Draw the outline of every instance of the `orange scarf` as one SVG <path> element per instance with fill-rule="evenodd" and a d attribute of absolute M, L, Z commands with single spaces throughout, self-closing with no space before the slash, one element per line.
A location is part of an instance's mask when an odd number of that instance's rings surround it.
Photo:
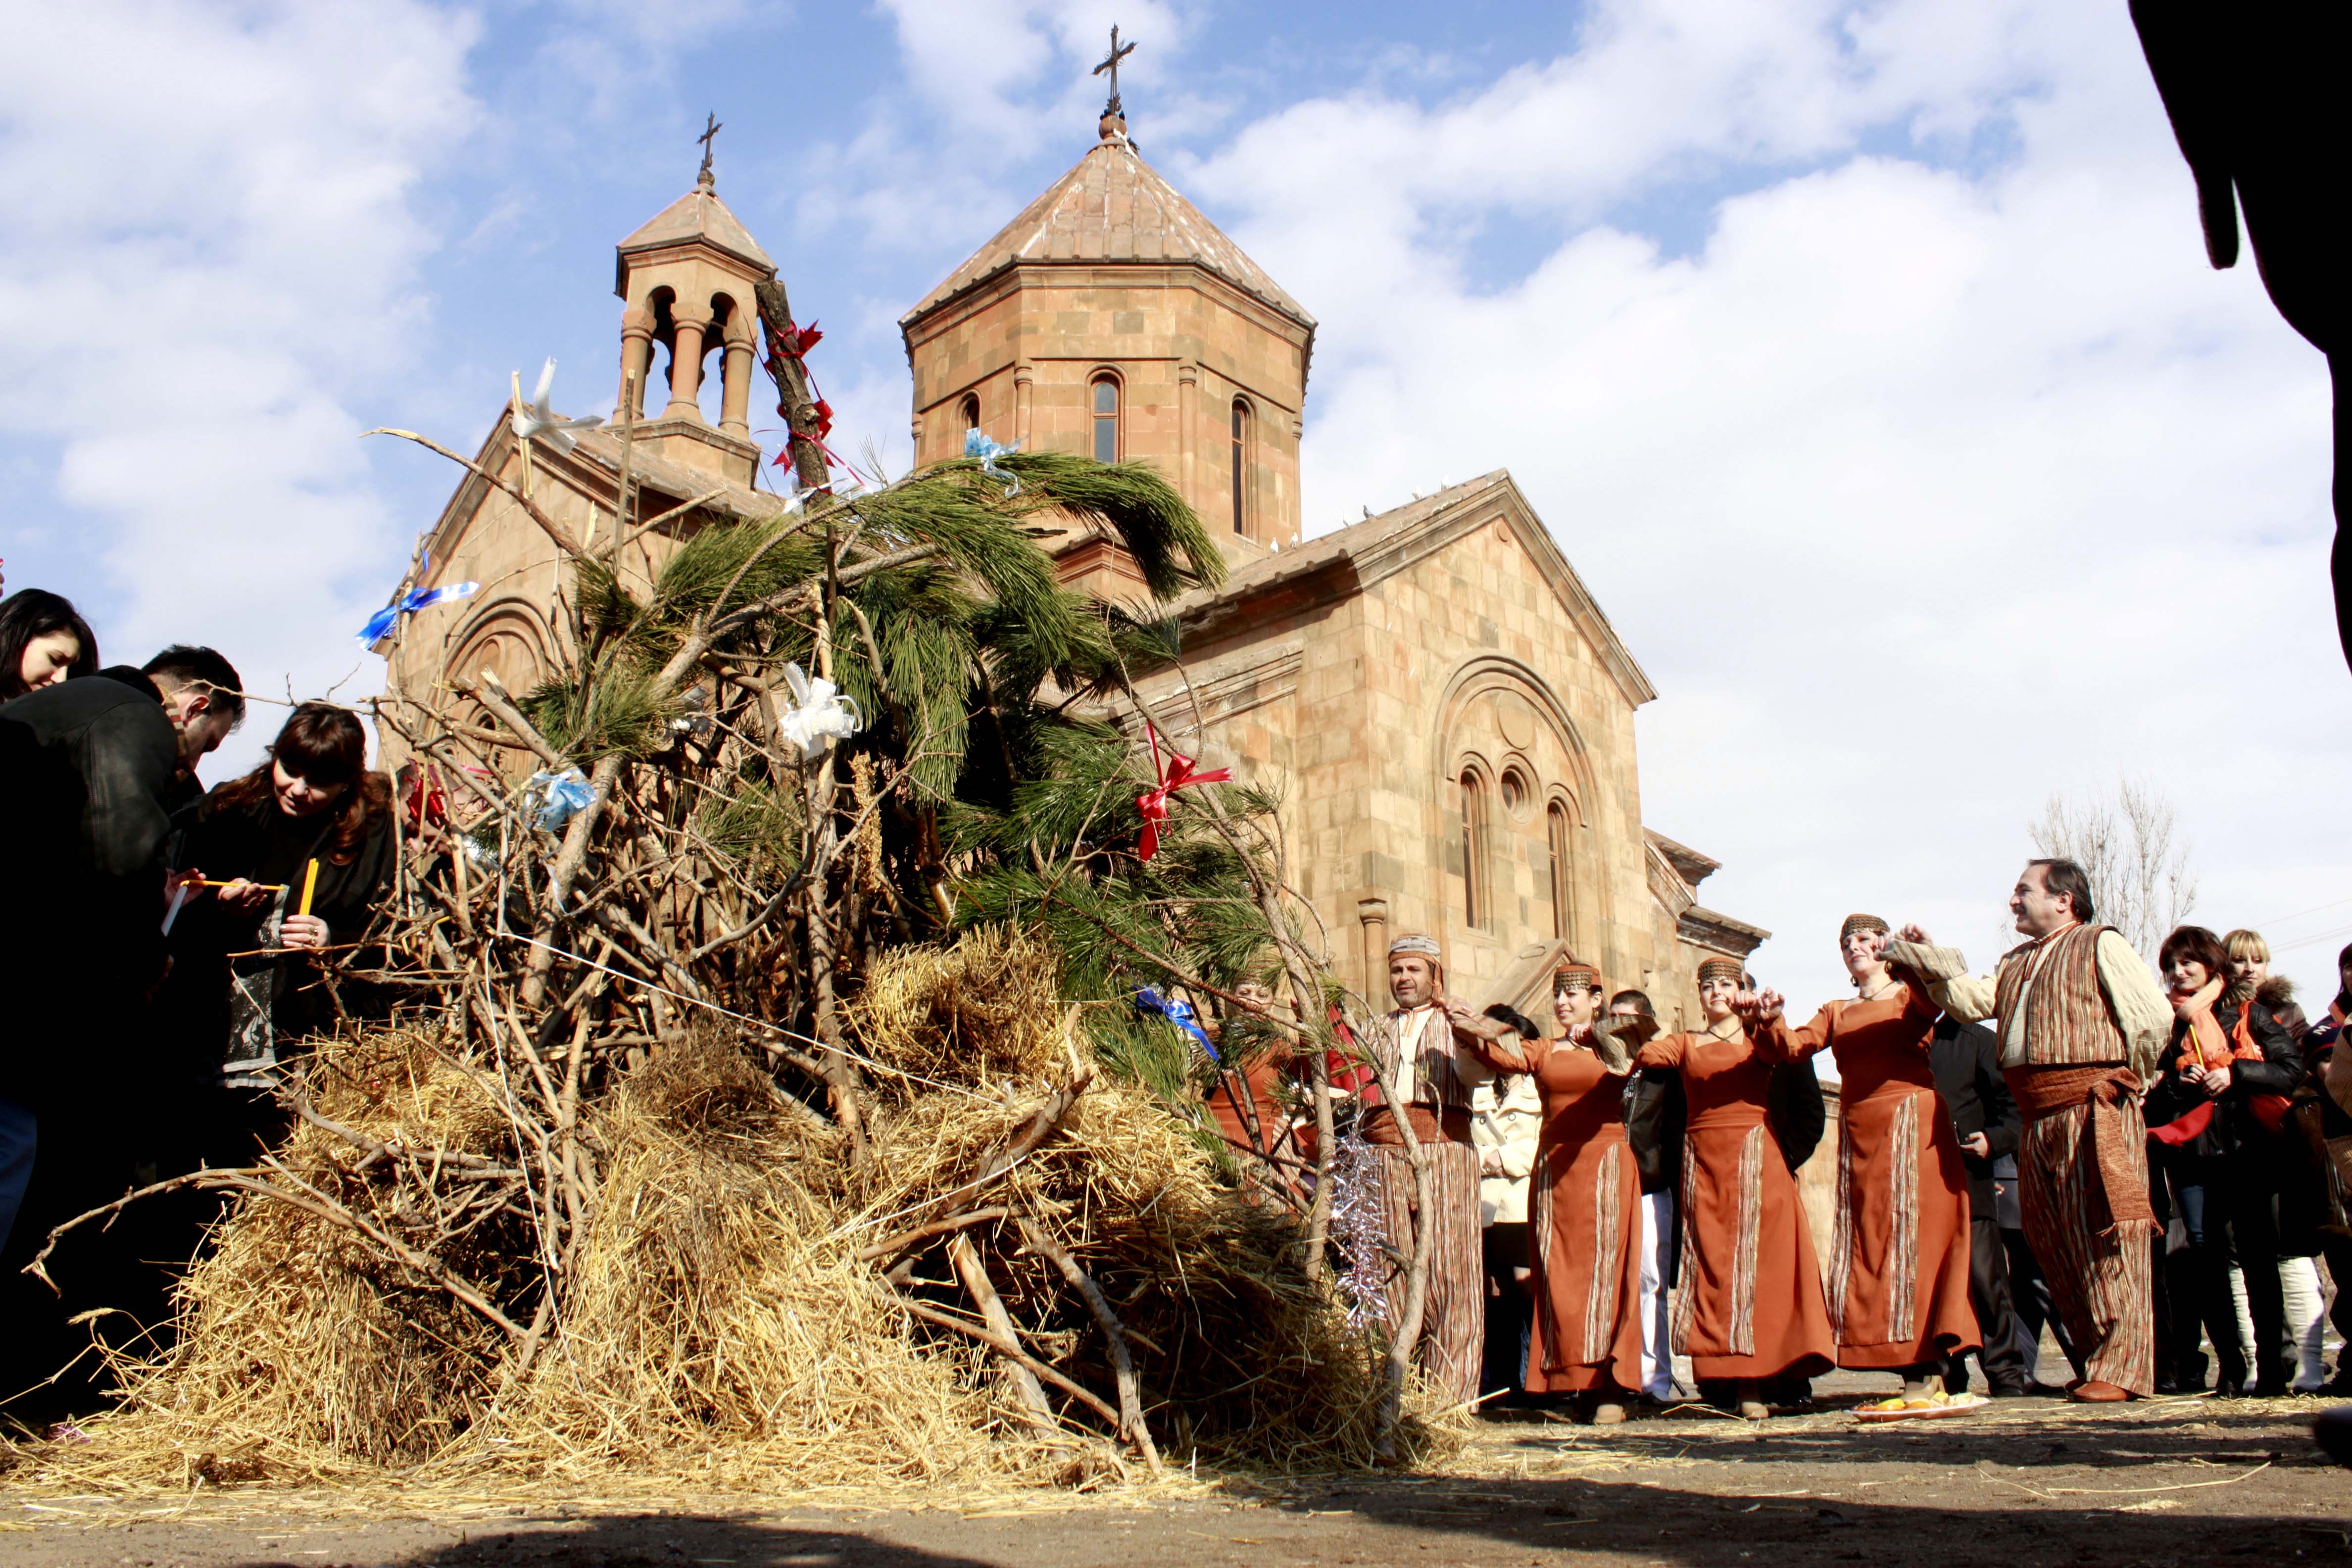
<path fill-rule="evenodd" d="M 2174 1003 L 2176 1015 L 2187 1024 L 2175 1070 L 2199 1065 L 2209 1072 L 2231 1067 L 2235 1062 L 2265 1059 L 2251 1031 L 2252 995 L 2242 1004 L 2235 1026 L 2225 1035 L 2212 1011 L 2224 987 L 2217 978 L 2190 996 Z M 2170 1123 L 2148 1129 L 2151 1136 L 2168 1145 L 2185 1144 L 2205 1131 L 2213 1116 L 2214 1101 L 2210 1099 Z M 2283 1126 L 2290 1102 L 2279 1095 L 2249 1095 L 2248 1104 L 2259 1121 L 2274 1133 Z"/>

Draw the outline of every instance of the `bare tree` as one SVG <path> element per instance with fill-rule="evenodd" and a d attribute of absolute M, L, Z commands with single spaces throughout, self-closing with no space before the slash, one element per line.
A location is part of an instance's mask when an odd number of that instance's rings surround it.
<path fill-rule="evenodd" d="M 2097 920 L 2116 928 L 2153 965 L 2163 939 L 2193 911 L 2199 879 L 2189 865 L 2190 846 L 2178 835 L 2176 809 L 2163 793 L 2126 776 L 2119 780 L 2114 795 L 2082 801 L 2053 793 L 2029 832 L 2040 856 L 2074 860 L 2083 868 L 2091 886 Z"/>

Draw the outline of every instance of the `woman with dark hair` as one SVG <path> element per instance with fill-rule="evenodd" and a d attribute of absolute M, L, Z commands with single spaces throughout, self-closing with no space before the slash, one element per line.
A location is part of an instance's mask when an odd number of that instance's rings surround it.
<path fill-rule="evenodd" d="M 1959 1146 L 1937 1089 L 1929 1054 L 1939 1010 L 1916 974 L 1888 966 L 1882 955 L 1890 928 L 1875 915 L 1855 914 L 1845 920 L 1840 940 L 1841 955 L 1859 994 L 1853 1000 L 1825 1003 L 1811 1022 L 1792 1030 L 1770 994 L 1762 1000 L 1758 1048 L 1768 1057 L 1796 1063 L 1828 1049 L 1837 1064 L 1843 1093 L 1834 1231 L 1825 1279 L 1826 1300 L 1843 1368 L 1895 1371 L 1906 1403 L 1944 1404 L 1943 1363 L 1979 1344 L 1970 1295 L 1968 1180 Z"/>
<path fill-rule="evenodd" d="M 1544 1111 L 1529 1191 L 1528 1224 L 1535 1324 L 1522 1376 L 1531 1393 L 1575 1394 L 1586 1418 L 1597 1426 L 1621 1423 L 1643 1380 L 1641 1320 L 1640 1180 L 1623 1129 L 1623 1090 L 1629 1064 L 1624 1045 L 1603 1036 L 1601 974 L 1590 965 L 1570 959 L 1556 970 L 1554 1012 L 1563 1034 L 1553 1039 L 1454 1009 L 1455 1027 L 1478 1037 L 1477 1053 L 1496 1072 L 1532 1074 L 1543 1096 Z"/>
<path fill-rule="evenodd" d="M 28 587 L 0 602 L 0 701 L 13 700 L 42 687 L 94 673 L 99 667 L 98 646 L 92 631 L 69 601 L 53 593 Z"/>
<path fill-rule="evenodd" d="M 1730 959 L 1706 959 L 1696 970 L 1705 1024 L 1700 1030 L 1652 1039 L 1632 1058 L 1634 1068 L 1679 1070 L 1688 1107 L 1683 1169 L 1681 1279 L 1672 1311 L 1674 1349 L 1692 1358 L 1694 1376 L 1705 1385 L 1729 1385 L 1738 1414 L 1751 1420 L 1769 1416 L 1768 1396 L 1774 1384 L 1831 1371 L 1835 1346 L 1811 1235 L 1793 1177 L 1768 1120 L 1768 1097 L 1776 1058 L 1759 1047 L 1747 1026 L 1779 1001 L 1768 992 L 1762 1000 L 1745 990 L 1742 965 Z"/>
<path fill-rule="evenodd" d="M 2188 1236 L 2188 1249 L 2169 1266 L 2177 1381 L 2185 1392 L 2203 1387 L 2203 1356 L 2195 1349 L 2200 1321 L 2220 1362 L 2216 1393 L 2231 1397 L 2243 1394 L 2248 1369 L 2231 1284 L 2232 1249 L 2252 1263 L 2244 1276 L 2255 1332 L 2255 1392 L 2259 1397 L 2284 1394 L 2293 1373 L 2286 1360 L 2275 1205 L 2280 1137 L 2302 1069 L 2301 1048 L 2260 1000 L 2230 993 L 2230 960 L 2221 940 L 2205 928 L 2181 927 L 2166 939 L 2158 956 L 2176 1015 L 2169 1048 L 2145 1100 L 2146 1123 Z"/>
<path fill-rule="evenodd" d="M 173 931 L 173 972 L 168 984 L 187 1066 L 202 1084 L 234 1091 L 231 1099 L 261 1113 L 248 1131 L 268 1127 L 277 1037 L 310 1034 L 321 1021 L 318 989 L 290 987 L 287 952 L 316 951 L 359 938 L 391 876 L 394 853 L 391 788 L 384 775 L 365 770 L 365 732 L 352 713 L 326 703 L 299 705 L 269 749 L 269 760 L 250 773 L 215 788 L 187 813 L 182 863 L 189 875 L 226 880 L 215 896 L 184 907 Z"/>

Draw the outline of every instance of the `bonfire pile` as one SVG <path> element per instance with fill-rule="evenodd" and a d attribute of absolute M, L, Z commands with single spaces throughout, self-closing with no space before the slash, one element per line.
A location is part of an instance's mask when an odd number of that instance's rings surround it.
<path fill-rule="evenodd" d="M 566 552 L 568 638 L 552 678 L 529 693 L 443 662 L 374 704 L 382 734 L 406 759 L 399 876 L 368 945 L 335 954 L 318 975 L 345 1022 L 298 1055 L 279 1093 L 298 1118 L 290 1141 L 256 1166 L 192 1178 L 234 1199 L 182 1293 L 170 1348 L 121 1373 L 123 1405 L 61 1460 L 86 1482 L 506 1473 L 575 1477 L 688 1472 L 716 1485 L 1002 1478 L 1076 1481 L 1200 1462 L 1318 1468 L 1368 1463 L 1421 1441 L 1398 1348 L 1355 1329 L 1324 1239 L 1330 1182 L 1239 1169 L 1198 1110 L 1202 1056 L 1188 1037 L 1130 1004 L 1147 984 L 1219 1013 L 1242 980 L 1275 978 L 1287 993 L 1256 1035 L 1315 1067 L 1350 1063 L 1346 1012 L 1285 885 L 1272 801 L 1232 785 L 1183 792 L 1145 856 L 1137 799 L 1160 775 L 1132 679 L 1175 659 L 1171 630 L 1061 590 L 1039 540 L 1075 528 L 1117 538 L 1163 596 L 1221 571 L 1199 521 L 1149 468 L 1002 454 L 749 521 L 688 510 L 654 521 L 667 548 L 645 568 L 573 541 L 514 483 L 486 471 Z M 644 534 L 625 466 L 611 541 Z"/>

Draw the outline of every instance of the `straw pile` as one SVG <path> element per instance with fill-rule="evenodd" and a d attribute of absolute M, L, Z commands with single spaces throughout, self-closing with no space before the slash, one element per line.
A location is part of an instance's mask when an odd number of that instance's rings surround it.
<path fill-rule="evenodd" d="M 1077 1481 L 1139 1469 L 1077 1422 L 1039 1431 L 978 1343 L 909 1316 L 907 1300 L 953 1302 L 944 1237 L 917 1245 L 905 1294 L 866 1251 L 915 1216 L 950 1203 L 1092 1059 L 1055 999 L 1051 955 L 1020 934 L 985 928 L 948 947 L 906 949 L 881 962 L 850 1017 L 877 1071 L 873 1134 L 884 1181 L 858 1197 L 847 1192 L 835 1131 L 783 1096 L 741 1040 L 699 1029 L 652 1055 L 593 1110 L 584 1142 L 600 1152 L 597 1205 L 573 1258 L 563 1313 L 520 1377 L 503 1334 L 337 1224 L 276 1199 L 247 1195 L 220 1230 L 217 1248 L 186 1278 L 177 1352 L 130 1374 L 123 1407 L 46 1467 L 78 1486 L 517 1475 L 579 1481 L 669 1477 L 708 1487 Z M 1096 1075 L 1028 1159 L 971 1195 L 1009 1215 L 967 1228 L 1033 1353 L 1106 1390 L 1114 1376 L 1097 1326 L 1069 1307 L 1058 1269 L 1022 1241 L 1020 1220 L 1039 1225 L 1100 1284 L 1136 1350 L 1147 1415 L 1175 1461 L 1319 1469 L 1370 1463 L 1378 1395 L 1376 1359 L 1325 1291 L 1305 1285 L 1298 1223 L 1226 1185 L 1189 1126 L 1142 1089 Z M 314 1121 L 280 1154 L 286 1175 L 340 1205 L 384 1215 L 383 1171 L 348 1133 L 388 1149 L 431 1148 L 511 1171 L 517 1141 L 481 1068 L 414 1029 L 322 1043 L 309 1072 Z M 488 1294 L 516 1300 L 539 1262 L 521 1206 L 494 1216 L 437 1255 Z"/>

